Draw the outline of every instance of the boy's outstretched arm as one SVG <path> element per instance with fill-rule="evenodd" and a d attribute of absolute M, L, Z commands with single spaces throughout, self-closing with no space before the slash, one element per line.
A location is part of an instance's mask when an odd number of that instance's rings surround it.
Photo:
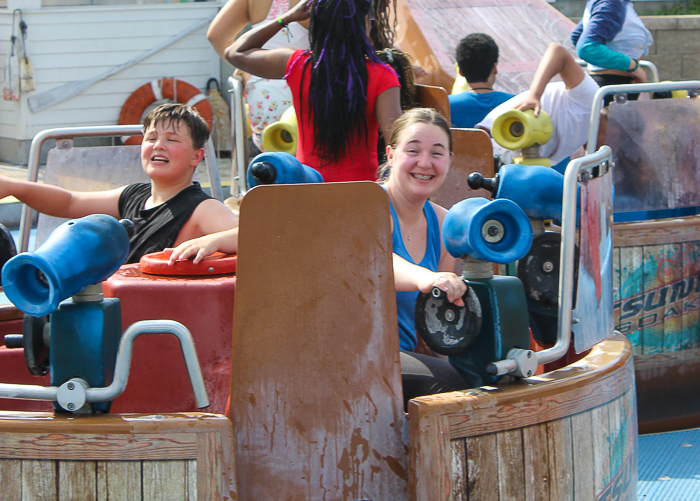
<path fill-rule="evenodd" d="M 515 107 L 520 110 L 534 109 L 535 116 L 539 116 L 540 106 L 539 101 L 546 86 L 555 75 L 559 74 L 566 85 L 567 89 L 571 89 L 577 86 L 584 79 L 585 75 L 584 71 L 562 45 L 558 43 L 551 43 L 547 49 L 539 64 L 525 100 Z"/>
<path fill-rule="evenodd" d="M 123 187 L 112 190 L 97 192 L 82 192 L 70 191 L 57 186 L 47 184 L 22 181 L 0 176 L 0 199 L 9 196 L 13 196 L 36 211 L 55 217 L 70 218 L 76 218 L 98 213 L 107 214 L 119 219 L 118 203 Z"/>

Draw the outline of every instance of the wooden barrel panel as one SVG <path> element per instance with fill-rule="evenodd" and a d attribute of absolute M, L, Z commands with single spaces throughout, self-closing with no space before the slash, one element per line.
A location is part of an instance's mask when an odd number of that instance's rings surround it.
<path fill-rule="evenodd" d="M 232 431 L 230 421 L 223 416 L 197 413 L 176 415 L 116 415 L 69 418 L 46 413 L 0 412 L 0 489 L 4 499 L 21 500 L 94 499 L 167 500 L 237 499 L 234 478 Z"/>
<path fill-rule="evenodd" d="M 410 494 L 412 500 L 447 499 L 457 500 L 560 499 L 588 500 L 593 499 L 636 500 L 636 409 L 631 346 L 623 336 L 615 336 L 594 347 L 588 356 L 566 368 L 536 377 L 495 388 L 484 388 L 414 399 L 409 405 L 410 447 Z"/>
<path fill-rule="evenodd" d="M 700 407 L 693 390 L 700 382 L 700 315 L 700 216 L 690 216 L 676 219 L 616 224 L 614 228 L 614 286 L 617 290 L 614 305 L 615 328 L 628 337 L 634 348 L 640 432 L 645 433 L 700 426 Z"/>

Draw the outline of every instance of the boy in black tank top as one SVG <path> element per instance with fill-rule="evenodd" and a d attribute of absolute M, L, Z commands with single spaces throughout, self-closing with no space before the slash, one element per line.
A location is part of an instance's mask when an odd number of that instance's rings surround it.
<path fill-rule="evenodd" d="M 125 218 L 134 221 L 135 229 L 126 263 L 138 262 L 143 254 L 163 250 L 191 239 L 237 227 L 238 219 L 223 203 L 206 195 L 192 179 L 196 167 L 204 157 L 204 145 L 210 134 L 206 123 L 193 108 L 180 104 L 164 104 L 151 111 L 144 120 L 144 137 L 141 147 L 142 166 L 151 181 L 100 192 L 73 192 L 55 186 L 0 177 L 0 197 L 13 196 L 37 211 L 56 217 L 77 218 L 96 213 L 107 214 L 119 219 Z"/>

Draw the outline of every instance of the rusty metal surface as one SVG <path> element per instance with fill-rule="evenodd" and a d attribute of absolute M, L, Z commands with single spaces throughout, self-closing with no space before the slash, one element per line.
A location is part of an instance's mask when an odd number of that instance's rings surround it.
<path fill-rule="evenodd" d="M 614 177 L 615 191 L 614 212 L 681 208 L 700 205 L 700 135 L 700 101 L 696 99 L 664 99 L 662 100 L 628 101 L 622 104 L 613 102 L 610 106 L 605 142 L 611 147 L 615 164 Z"/>
<path fill-rule="evenodd" d="M 279 499 L 280 493 L 289 500 L 354 499 L 407 499 L 407 456 L 402 437 L 405 418 L 402 407 L 397 318 L 391 258 L 391 235 L 388 196 L 375 182 L 259 186 L 248 192 L 242 202 L 233 339 L 231 417 L 233 422 L 240 500 Z"/>
<path fill-rule="evenodd" d="M 450 90 L 455 77 L 454 62 L 454 51 L 459 40 L 471 33 L 486 33 L 493 37 L 500 49 L 498 76 L 495 89 L 516 94 L 528 88 L 538 64 L 548 45 L 552 42 L 566 42 L 575 26 L 573 22 L 543 0 L 398 0 L 397 7 L 398 28 L 397 41 L 399 47 L 410 54 L 430 73 L 428 84 L 442 86 Z"/>

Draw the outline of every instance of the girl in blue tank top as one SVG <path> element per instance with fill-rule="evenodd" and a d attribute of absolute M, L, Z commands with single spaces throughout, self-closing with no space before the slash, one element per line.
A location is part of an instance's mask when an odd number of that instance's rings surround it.
<path fill-rule="evenodd" d="M 427 199 L 444 183 L 452 158 L 452 142 L 448 124 L 436 111 L 428 109 L 414 109 L 405 113 L 395 122 L 387 151 L 387 164 L 390 176 L 383 186 L 389 195 L 392 220 L 394 267 L 397 289 L 397 307 L 400 337 L 400 349 L 413 352 L 417 344 L 414 316 L 415 303 L 419 291 L 428 292 L 435 286 L 447 292 L 450 300 L 461 304 L 461 296 L 465 290 L 464 283 L 453 272 L 455 260 L 442 245 L 440 227 L 447 211 Z"/>

